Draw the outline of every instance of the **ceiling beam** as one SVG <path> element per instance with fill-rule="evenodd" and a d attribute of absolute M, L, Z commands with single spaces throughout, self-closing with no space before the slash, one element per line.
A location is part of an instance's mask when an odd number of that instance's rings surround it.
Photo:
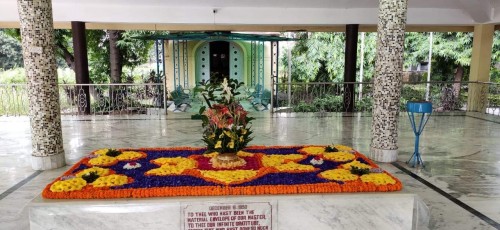
<path fill-rule="evenodd" d="M 345 25 L 223 25 L 201 24 L 165 24 L 143 23 L 106 23 L 86 22 L 86 29 L 101 29 L 124 30 L 177 31 L 223 31 L 246 32 L 250 31 L 259 32 L 297 32 L 301 31 L 318 32 L 345 32 Z M 407 25 L 406 30 L 408 32 L 473 32 L 474 26 L 464 25 Z M 376 25 L 360 25 L 359 30 L 361 32 L 376 32 L 377 30 Z M 71 29 L 71 22 L 55 22 L 53 26 L 57 29 Z M 19 28 L 19 22 L 0 22 L 0 28 Z M 500 31 L 500 25 L 495 28 Z"/>
<path fill-rule="evenodd" d="M 475 22 L 480 23 L 486 23 L 491 21 L 493 12 L 492 7 L 490 0 L 457 0 L 457 4 L 460 6 L 463 11 L 470 15 L 470 16 Z"/>

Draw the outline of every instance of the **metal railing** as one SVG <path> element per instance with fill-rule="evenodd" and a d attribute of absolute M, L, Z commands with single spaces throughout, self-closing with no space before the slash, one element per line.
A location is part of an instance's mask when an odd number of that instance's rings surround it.
<path fill-rule="evenodd" d="M 163 84 L 157 84 L 152 83 L 148 84 L 58 84 L 61 114 L 66 115 L 111 115 L 134 114 L 152 114 L 148 110 L 155 108 L 164 108 L 165 98 Z M 29 110 L 28 99 L 28 92 L 26 84 L 0 84 L 0 115 L 13 116 L 28 115 Z"/>
<path fill-rule="evenodd" d="M 58 84 L 59 92 L 61 113 L 65 115 L 82 115 L 86 114 L 97 115 L 147 114 L 158 114 L 158 108 L 166 108 L 167 102 L 163 84 Z M 354 97 L 354 112 L 371 112 L 373 105 L 372 101 L 373 93 L 373 83 L 338 83 L 324 82 L 322 83 L 281 83 L 277 84 L 278 91 L 273 99 L 275 104 L 274 112 L 345 112 L 346 105 L 343 98 L 346 93 Z M 401 89 L 400 109 L 404 112 L 406 103 L 410 100 L 427 100 L 433 102 L 433 107 L 435 112 L 452 111 L 466 111 L 469 88 L 475 86 L 481 86 L 481 103 L 485 104 L 486 113 L 500 116 L 500 84 L 496 83 L 466 82 L 422 82 L 418 83 L 404 82 Z M 14 116 L 27 115 L 29 111 L 27 84 L 0 84 L 0 116 Z M 350 84 L 354 85 L 355 93 L 351 94 L 345 86 Z M 200 99 L 192 98 L 188 102 L 193 106 Z M 182 101 L 178 102 L 174 100 L 176 106 L 187 102 Z M 188 112 L 199 111 L 194 108 Z M 255 103 L 255 99 L 251 103 Z"/>
<path fill-rule="evenodd" d="M 276 107 L 273 112 L 346 112 L 347 104 L 351 100 L 343 100 L 346 93 L 355 98 L 354 112 L 370 112 L 373 108 L 372 98 L 373 96 L 373 83 L 363 83 L 357 82 L 349 83 L 315 82 L 313 83 L 281 83 L 277 84 L 278 91 L 274 98 Z M 467 108 L 468 90 L 471 85 L 484 85 L 488 87 L 488 94 L 484 93 L 486 100 L 486 112 L 490 114 L 499 115 L 500 109 L 500 84 L 496 83 L 466 82 L 452 82 L 435 81 L 431 82 L 404 82 L 401 87 L 400 110 L 405 111 L 406 102 L 412 100 L 424 100 L 431 101 L 435 112 L 454 111 L 465 111 Z M 355 90 L 354 94 L 349 92 L 350 87 L 346 87 L 346 85 L 353 85 Z"/>

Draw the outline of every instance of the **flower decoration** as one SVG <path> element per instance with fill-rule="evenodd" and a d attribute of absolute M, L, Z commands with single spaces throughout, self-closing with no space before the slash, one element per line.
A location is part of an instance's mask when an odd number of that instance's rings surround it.
<path fill-rule="evenodd" d="M 203 107 L 199 110 L 203 121 L 202 126 L 204 127 L 203 140 L 207 146 L 207 152 L 218 152 L 222 154 L 213 157 L 213 162 L 214 166 L 222 168 L 232 168 L 236 166 L 241 166 L 246 164 L 242 159 L 235 154 L 245 148 L 252 139 L 251 135 L 252 133 L 251 129 L 248 127 L 249 123 L 253 118 L 249 117 L 247 112 L 234 97 L 240 93 L 234 91 L 243 85 L 236 80 L 224 78 L 223 82 L 220 84 L 214 82 L 208 83 L 201 82 L 203 89 L 202 94 L 208 107 Z"/>
<path fill-rule="evenodd" d="M 353 174 L 348 170 L 344 169 L 334 169 L 332 170 L 327 170 L 317 175 L 321 178 L 323 178 L 329 180 L 341 181 L 345 182 L 346 181 L 353 181 L 358 179 L 358 176 Z"/>
<path fill-rule="evenodd" d="M 62 176 L 46 186 L 42 194 L 44 198 L 69 199 L 96 198 L 123 198 L 138 197 L 226 195 L 284 194 L 307 193 L 354 192 L 369 192 L 374 191 L 383 192 L 400 190 L 402 186 L 401 182 L 380 168 L 374 163 L 357 151 L 335 146 L 338 151 L 334 152 L 327 152 L 325 146 L 251 146 L 234 154 L 246 161 L 246 165 L 232 169 L 218 168 L 210 163 L 212 159 L 224 154 L 200 148 L 181 147 L 171 148 L 156 148 L 125 151 L 110 151 L 106 149 L 96 151 L 92 154 L 102 159 L 113 158 L 118 162 L 125 160 L 120 166 L 97 166 L 89 164 L 90 159 L 86 157 L 76 164 Z M 136 153 L 147 152 L 143 155 L 146 159 L 139 161 L 125 159 L 135 159 Z M 341 156 L 348 157 L 355 156 L 353 160 L 345 161 Z"/>
<path fill-rule="evenodd" d="M 313 158 L 310 162 L 311 164 L 316 165 L 322 165 L 324 162 L 323 158 L 319 156 L 317 156 Z"/>
<path fill-rule="evenodd" d="M 373 167 L 369 166 L 371 165 L 365 164 L 357 160 L 351 162 L 350 163 L 344 164 L 341 166 L 345 169 L 351 170 L 351 169 L 353 166 L 358 168 L 359 169 L 370 169 Z"/>
<path fill-rule="evenodd" d="M 323 158 L 327 160 L 329 160 L 337 162 L 346 162 L 354 160 L 357 157 L 353 154 L 348 152 L 327 152 L 323 154 Z"/>
<path fill-rule="evenodd" d="M 50 191 L 55 192 L 67 192 L 78 191 L 90 186 L 96 188 L 116 186 L 123 185 L 129 183 L 134 180 L 124 175 L 115 174 L 113 170 L 107 168 L 95 167 L 90 167 L 77 172 L 73 175 L 68 175 L 60 178 L 61 180 L 54 182 L 50 187 Z"/>
<path fill-rule="evenodd" d="M 99 166 L 103 167 L 115 165 L 116 164 L 120 161 L 131 161 L 140 159 L 146 157 L 146 154 L 144 152 L 132 151 L 122 151 L 114 149 L 101 149 L 96 151 L 92 154 L 96 157 L 90 157 L 87 163 L 91 166 Z"/>
<path fill-rule="evenodd" d="M 367 174 L 363 175 L 360 177 L 361 181 L 368 183 L 369 182 L 373 183 L 376 185 L 380 185 L 395 184 L 396 182 L 397 181 L 390 176 L 384 173 L 369 173 L 371 174 Z"/>
<path fill-rule="evenodd" d="M 123 166 L 123 168 L 129 170 L 139 168 L 141 167 L 141 164 L 137 162 L 129 162 Z"/>

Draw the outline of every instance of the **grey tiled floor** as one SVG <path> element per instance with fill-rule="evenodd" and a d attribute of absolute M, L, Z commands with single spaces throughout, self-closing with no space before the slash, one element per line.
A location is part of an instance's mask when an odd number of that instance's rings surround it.
<path fill-rule="evenodd" d="M 500 124 L 464 116 L 432 116 L 421 138 L 421 150 L 427 167 L 421 169 L 407 168 L 439 188 L 495 221 L 500 223 Z M 200 121 L 188 119 L 187 115 L 171 114 L 165 119 L 137 117 L 130 119 L 110 119 L 103 117 L 90 117 L 80 120 L 73 117 L 63 117 L 63 136 L 67 162 L 72 164 L 91 151 L 100 148 L 182 146 L 203 146 L 200 133 L 202 131 Z M 331 115 L 322 117 L 304 114 L 299 116 L 273 117 L 266 115 L 259 115 L 253 126 L 255 138 L 252 144 L 261 145 L 327 144 L 334 143 L 349 145 L 364 153 L 369 152 L 371 117 L 360 115 L 349 116 Z M 30 154 L 31 148 L 29 119 L 25 117 L 17 118 L 0 117 L 0 194 L 34 173 L 30 165 Z M 393 173 L 402 180 L 404 187 L 402 192 L 415 193 L 421 196 L 431 211 L 430 229 L 494 229 L 492 226 L 390 164 L 379 164 L 385 169 Z M 44 186 L 64 171 L 66 168 L 45 171 L 0 200 L 0 229 L 28 229 L 27 210 L 22 208 L 41 192 Z M 399 127 L 399 164 L 403 166 L 412 153 L 414 137 L 406 117 L 401 116 Z"/>

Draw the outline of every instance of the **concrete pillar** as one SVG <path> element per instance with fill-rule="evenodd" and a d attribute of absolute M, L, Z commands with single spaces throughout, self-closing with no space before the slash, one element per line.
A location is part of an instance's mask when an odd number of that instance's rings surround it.
<path fill-rule="evenodd" d="M 65 165 L 65 158 L 62 140 L 61 122 L 55 53 L 53 24 L 51 0 L 18 0 L 18 8 L 20 19 L 20 30 L 21 30 L 24 65 L 28 82 L 29 111 L 32 140 L 32 167 L 36 170 L 44 170 L 57 168 Z"/>
<path fill-rule="evenodd" d="M 383 162 L 393 162 L 397 160 L 398 150 L 397 142 L 398 134 L 399 104 L 401 89 L 403 62 L 404 38 L 407 10 L 407 0 L 380 0 L 379 5 L 379 18 L 377 30 L 378 34 L 377 44 L 376 71 L 374 82 L 373 96 L 372 133 L 372 138 L 370 152 L 370 158 L 376 161 Z"/>
<path fill-rule="evenodd" d="M 356 70 L 357 52 L 358 32 L 359 24 L 350 24 L 346 26 L 345 54 L 344 77 L 344 82 L 356 82 Z M 355 95 L 354 84 L 344 84 L 343 109 L 344 112 L 354 112 Z"/>
<path fill-rule="evenodd" d="M 88 64 L 86 35 L 85 30 L 85 22 L 80 22 L 72 21 L 71 24 L 73 41 L 73 45 L 75 65 L 76 84 L 89 84 L 90 82 Z M 77 102 L 79 113 L 86 114 L 86 115 L 90 114 L 90 101 L 89 86 L 80 86 L 75 89 L 78 95 Z"/>
<path fill-rule="evenodd" d="M 472 52 L 469 81 L 489 82 L 490 78 L 490 69 L 491 61 L 494 30 L 494 24 L 484 24 L 482 25 L 476 25 L 474 29 L 474 35 Z M 488 85 L 482 84 L 470 83 L 468 91 L 468 101 L 467 110 L 470 111 L 485 113 L 486 111 L 487 101 Z"/>

